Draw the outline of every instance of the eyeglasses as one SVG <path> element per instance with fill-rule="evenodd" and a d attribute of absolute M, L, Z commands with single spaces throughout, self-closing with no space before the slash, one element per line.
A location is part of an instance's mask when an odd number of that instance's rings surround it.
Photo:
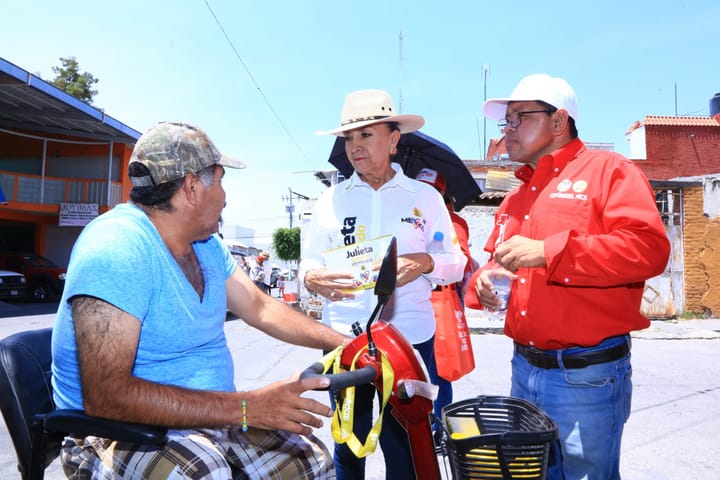
<path fill-rule="evenodd" d="M 538 113 L 552 113 L 555 111 L 546 109 L 545 110 L 525 111 L 516 113 L 514 118 L 510 120 L 504 119 L 498 121 L 497 124 L 499 129 L 502 134 L 505 130 L 508 127 L 516 129 L 520 126 L 523 116 L 526 115 Z"/>

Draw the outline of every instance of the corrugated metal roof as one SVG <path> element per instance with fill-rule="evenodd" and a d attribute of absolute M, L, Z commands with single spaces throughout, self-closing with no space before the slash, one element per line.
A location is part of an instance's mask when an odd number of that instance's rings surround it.
<path fill-rule="evenodd" d="M 139 132 L 107 115 L 102 111 L 81 101 L 6 60 L 0 57 L 0 127 L 8 129 L 20 129 L 33 132 L 39 132 L 78 136 L 84 138 L 125 143 L 133 143 L 141 136 Z"/>
<path fill-rule="evenodd" d="M 507 192 L 515 188 L 521 184 L 520 180 L 516 178 L 513 171 L 488 170 L 486 178 L 486 188 L 490 190 Z"/>

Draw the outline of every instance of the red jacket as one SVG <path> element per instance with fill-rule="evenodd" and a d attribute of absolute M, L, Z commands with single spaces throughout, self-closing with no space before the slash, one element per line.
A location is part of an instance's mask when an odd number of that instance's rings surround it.
<path fill-rule="evenodd" d="M 579 139 L 575 139 L 551 154 L 540 159 L 535 172 L 527 165 L 517 169 L 516 176 L 524 183 L 505 197 L 496 214 L 496 222 L 506 218 L 505 240 L 517 234 L 530 238 L 544 240 L 544 250 L 547 266 L 540 268 L 522 268 L 517 271 L 519 278 L 514 282 L 505 324 L 505 333 L 519 343 L 549 349 L 596 345 L 606 338 L 645 328 L 650 322 L 639 312 L 645 280 L 663 272 L 669 256 L 670 244 L 656 206 L 654 193 L 643 173 L 629 160 L 614 152 L 587 150 Z M 466 307 L 482 309 L 473 288 L 468 288 L 465 297 Z M 484 247 L 491 255 L 490 263 L 483 268 L 493 266 L 492 255 L 499 230 L 497 225 Z M 473 286 L 479 272 L 472 277 Z"/>

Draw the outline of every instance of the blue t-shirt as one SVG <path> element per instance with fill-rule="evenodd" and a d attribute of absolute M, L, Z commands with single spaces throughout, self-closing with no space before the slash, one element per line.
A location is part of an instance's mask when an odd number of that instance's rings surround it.
<path fill-rule="evenodd" d="M 64 291 L 55 322 L 52 341 L 52 379 L 54 398 L 58 408 L 82 409 L 82 395 L 70 299 L 78 295 L 92 296 L 107 302 L 137 318 L 142 324 L 133 372 L 135 376 L 154 382 L 200 390 L 235 391 L 232 359 L 224 333 L 227 303 L 225 282 L 238 265 L 217 235 L 193 245 L 205 279 L 204 296 L 200 298 L 165 245 L 155 227 L 143 211 L 130 203 L 119 205 L 96 219 L 85 228 L 74 245 L 68 269 Z"/>

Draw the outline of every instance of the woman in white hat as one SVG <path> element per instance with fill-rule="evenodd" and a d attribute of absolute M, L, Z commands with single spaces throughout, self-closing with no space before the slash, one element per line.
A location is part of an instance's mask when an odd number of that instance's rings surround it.
<path fill-rule="evenodd" d="M 328 251 L 351 245 L 379 245 L 383 237 L 396 236 L 398 255 L 397 287 L 382 316 L 399 329 L 421 354 L 431 376 L 436 375 L 433 347 L 435 324 L 433 309 L 430 299 L 433 284 L 449 284 L 461 280 L 466 259 L 458 246 L 451 220 L 441 197 L 432 186 L 407 177 L 399 165 L 391 161 L 402 134 L 415 131 L 425 124 L 421 116 L 396 113 L 390 95 L 380 90 L 362 90 L 347 94 L 341 115 L 341 126 L 318 134 L 344 136 L 346 154 L 355 171 L 349 179 L 326 190 L 317 201 L 304 238 L 300 274 L 306 288 L 326 299 L 322 317 L 324 322 L 343 333 L 352 334 L 351 325 L 355 322 L 365 325 L 376 303 L 372 289 L 348 288 L 355 276 L 350 270 L 336 268 L 328 264 Z M 386 479 L 415 478 L 407 436 L 404 430 L 390 414 L 388 405 L 384 414 L 380 439 L 386 465 Z M 373 386 L 356 388 L 354 412 L 354 432 L 363 443 L 372 423 Z M 340 480 L 364 478 L 364 459 L 359 459 L 344 445 L 335 445 L 335 468 Z M 435 232 L 443 232 L 443 252 L 429 254 L 428 249 Z"/>

